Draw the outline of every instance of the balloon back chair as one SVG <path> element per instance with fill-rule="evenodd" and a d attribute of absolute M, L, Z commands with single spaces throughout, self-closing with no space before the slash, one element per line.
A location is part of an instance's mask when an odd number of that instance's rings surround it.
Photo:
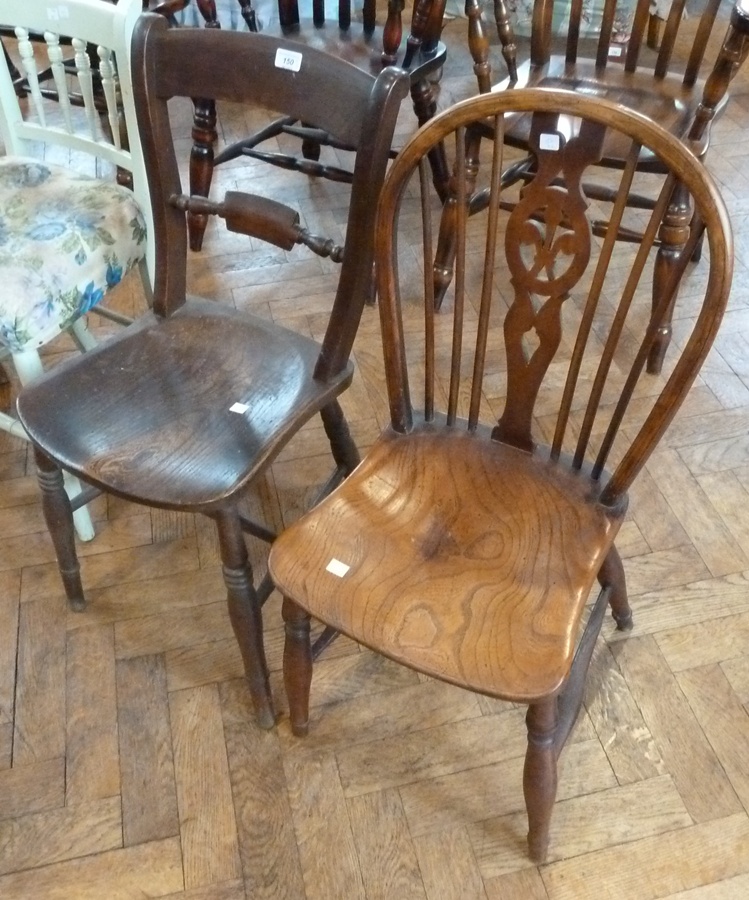
<path fill-rule="evenodd" d="M 726 106 L 728 86 L 749 53 L 749 1 L 735 0 L 728 24 L 720 13 L 721 0 L 707 0 L 701 14 L 686 16 L 686 0 L 665 0 L 658 4 L 666 21 L 655 40 L 650 0 L 572 0 L 569 4 L 551 0 L 517 0 L 512 19 L 505 0 L 494 3 L 497 30 L 508 77 L 494 85 L 488 43 L 478 0 L 467 0 L 469 41 L 480 92 L 528 87 L 547 87 L 573 90 L 608 99 L 643 113 L 688 145 L 701 160 L 708 152 L 711 124 Z M 690 216 L 690 199 L 683 188 L 673 193 L 670 217 L 673 228 L 664 231 L 653 281 L 653 305 L 657 305 L 670 269 L 681 252 L 682 225 Z M 452 276 L 451 249 L 453 219 L 449 213 L 444 222 L 442 244 L 436 267 L 437 301 Z M 618 228 L 621 240 L 637 243 L 643 235 L 637 224 L 638 210 L 652 208 L 654 193 L 648 191 L 630 196 L 628 203 L 635 212 Z M 655 374 L 661 369 L 671 334 L 670 317 L 665 318 L 651 352 L 648 369 Z M 504 139 L 512 146 L 528 150 L 528 119 L 519 119 L 508 125 Z M 588 196 L 611 201 L 611 195 L 601 174 L 595 173 L 585 188 Z M 622 168 L 625 160 L 620 148 L 610 143 L 601 158 L 602 167 Z M 505 174 L 505 180 L 526 178 L 533 156 L 529 153 Z M 642 154 L 640 169 L 664 175 L 662 164 L 650 155 Z M 600 236 L 610 227 L 605 207 L 595 227 Z M 472 212 L 483 208 L 485 197 L 473 195 L 469 204 Z M 524 33 L 530 41 L 521 41 L 515 31 Z"/>
<path fill-rule="evenodd" d="M 289 440 L 309 420 L 320 412 L 335 463 L 332 486 L 354 468 L 359 458 L 337 398 L 350 384 L 353 372 L 349 357 L 371 279 L 376 201 L 384 176 L 399 107 L 408 90 L 408 77 L 393 68 L 374 76 L 311 48 L 303 53 L 298 74 L 275 64 L 284 43 L 266 35 L 170 27 L 162 17 L 144 13 L 133 36 L 132 72 L 142 145 L 154 207 L 155 277 L 152 310 L 89 352 L 65 361 L 20 393 L 17 410 L 37 450 L 44 509 L 70 606 L 83 609 L 84 595 L 75 550 L 68 498 L 61 486 L 60 469 L 74 473 L 87 485 L 151 507 L 206 514 L 217 524 L 230 618 L 240 646 L 259 724 L 270 728 L 274 721 L 262 635 L 261 605 L 273 589 L 269 577 L 255 586 L 242 531 L 272 541 L 271 530 L 240 515 L 238 503 Z M 198 94 L 243 104 L 256 115 L 258 108 L 294 114 L 309 108 L 331 133 L 358 147 L 344 246 L 332 248 L 300 226 L 298 212 L 269 198 L 230 190 L 218 204 L 183 193 L 167 103 L 174 97 L 188 99 Z M 330 317 L 321 343 L 225 304 L 186 295 L 186 212 L 194 209 L 224 218 L 228 229 L 290 250 L 297 242 L 326 255 L 334 252 L 343 259 Z"/>
<path fill-rule="evenodd" d="M 0 62 L 0 131 L 7 155 L 0 159 L 0 350 L 11 358 L 21 384 L 28 384 L 43 372 L 39 350 L 63 332 L 69 332 L 81 350 L 96 344 L 84 319 L 129 270 L 147 257 L 150 206 L 130 84 L 128 37 L 141 10 L 141 0 L 122 0 L 115 6 L 96 0 L 67 0 L 62 18 L 57 7 L 43 0 L 0 0 L 0 22 L 13 27 L 26 90 L 17 95 L 7 53 Z M 85 505 L 75 512 L 80 538 L 93 538 L 93 527 Z M 0 415 L 0 427 L 22 438 L 27 434 L 16 419 L 4 413 Z M 132 174 L 132 190 L 116 185 L 115 168 Z M 89 51 L 96 51 L 99 72 L 96 90 Z M 44 73 L 51 72 L 54 100 L 43 87 Z M 80 493 L 74 478 L 67 478 L 71 495 Z"/>
<path fill-rule="evenodd" d="M 310 616 L 417 672 L 496 698 L 527 704 L 528 741 L 524 778 L 531 858 L 540 863 L 546 858 L 559 755 L 578 715 L 589 660 L 608 606 L 620 630 L 633 627 L 623 570 L 614 542 L 627 509 L 627 491 L 685 398 L 716 333 L 730 290 L 733 248 L 725 206 L 709 174 L 684 144 L 641 115 L 608 101 L 559 90 L 526 89 L 488 94 L 464 101 L 436 117 L 405 145 L 391 169 L 380 199 L 376 254 L 390 424 L 357 469 L 338 489 L 284 532 L 271 549 L 270 572 L 283 595 L 286 638 L 284 672 L 293 731 L 306 734 L 314 650 L 310 645 Z M 594 239 L 591 221 L 596 212 L 580 185 L 614 138 L 623 149 L 626 162 L 612 184 L 615 225 L 620 221 L 644 149 L 668 172 L 634 258 L 621 254 L 614 227 L 601 242 Z M 453 315 L 435 315 L 431 264 L 441 206 L 431 193 L 425 156 L 440 141 L 455 154 L 458 192 L 456 276 L 450 299 Z M 707 281 L 699 279 L 700 303 L 691 295 L 684 330 L 668 379 L 645 376 L 646 358 L 693 250 L 704 234 L 708 246 Z M 688 187 L 696 212 L 686 227 L 685 248 L 652 318 L 649 287 L 656 241 L 678 183 Z M 505 130 L 522 114 L 536 164 L 522 191 L 502 186 Z M 488 120 L 492 127 L 478 176 L 489 197 L 486 215 L 468 219 L 466 201 L 467 150 L 473 128 L 484 129 Z M 421 270 L 397 265 L 401 253 L 421 256 Z M 421 249 L 412 245 L 423 221 Z"/>

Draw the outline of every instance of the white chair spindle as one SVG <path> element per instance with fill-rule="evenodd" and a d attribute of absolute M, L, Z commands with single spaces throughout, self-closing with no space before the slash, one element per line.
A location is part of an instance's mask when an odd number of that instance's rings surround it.
<path fill-rule="evenodd" d="M 29 33 L 27 29 L 19 26 L 14 30 L 18 41 L 18 50 L 36 114 L 42 127 L 46 127 L 46 122 L 41 91 L 40 89 L 35 57 L 33 47 L 29 38 Z"/>
<path fill-rule="evenodd" d="M 63 54 L 58 35 L 52 32 L 45 32 L 44 37 L 47 47 L 47 51 L 58 96 L 58 100 L 65 124 L 65 128 L 69 134 L 73 134 L 73 125 L 71 117 L 71 111 L 67 80 L 63 60 Z"/>
<path fill-rule="evenodd" d="M 114 146 L 119 150 L 121 150 L 119 113 L 117 99 L 117 85 L 111 50 L 100 45 L 97 49 L 100 62 L 99 67 L 102 88 L 107 106 L 107 114 Z"/>
<path fill-rule="evenodd" d="M 73 38 L 72 42 L 75 53 L 74 60 L 81 93 L 92 139 L 97 141 L 97 127 L 98 117 L 95 105 L 92 74 L 90 60 L 88 56 L 86 42 L 78 38 Z"/>

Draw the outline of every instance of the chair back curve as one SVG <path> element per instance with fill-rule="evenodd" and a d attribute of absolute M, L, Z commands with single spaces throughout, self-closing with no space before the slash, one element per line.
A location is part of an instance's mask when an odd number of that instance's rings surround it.
<path fill-rule="evenodd" d="M 255 236 L 291 250 L 294 241 L 273 233 L 268 216 L 254 213 L 255 206 L 265 200 L 253 195 L 227 194 L 221 205 L 194 196 L 193 204 L 185 197 L 173 145 L 167 102 L 174 97 L 243 102 L 272 112 L 311 120 L 345 144 L 357 147 L 345 242 L 340 251 L 342 267 L 316 374 L 322 380 L 339 372 L 347 363 L 371 280 L 377 195 L 385 172 L 399 106 L 408 92 L 408 76 L 396 68 L 387 68 L 377 77 L 311 47 L 301 53 L 292 71 L 277 62 L 286 49 L 283 40 L 268 35 L 212 29 L 170 29 L 162 17 L 145 13 L 136 28 L 132 48 L 134 88 L 146 167 L 154 201 L 156 252 L 155 312 L 166 316 L 185 301 L 185 209 L 211 212 L 225 217 L 228 228 L 243 231 L 227 208 L 234 202 L 246 205 L 244 221 L 256 218 L 261 222 Z M 334 103 L 323 86 L 333 81 L 339 86 Z M 184 59 L 196 60 L 194 65 L 185 67 Z M 185 199 L 181 205 L 173 201 L 179 195 Z"/>
<path fill-rule="evenodd" d="M 730 225 L 725 205 L 709 173 L 680 141 L 644 116 L 612 102 L 560 90 L 520 89 L 483 95 L 461 102 L 426 125 L 403 149 L 390 170 L 380 199 L 376 255 L 391 423 L 396 434 L 441 425 L 465 428 L 577 472 L 606 506 L 626 502 L 625 493 L 684 400 L 716 334 L 730 290 L 733 257 Z M 424 166 L 430 147 L 443 141 L 454 156 L 458 203 L 456 277 L 449 296 L 453 315 L 435 315 L 430 274 L 437 229 L 431 218 L 439 203 L 430 194 Z M 610 172 L 613 201 L 612 226 L 601 242 L 594 238 L 590 219 L 596 206 L 584 193 L 585 170 L 599 163 L 603 145 L 613 131 L 630 142 L 623 170 Z M 617 242 L 616 234 L 629 194 L 639 177 L 637 162 L 643 147 L 656 156 L 667 173 L 651 213 L 643 214 L 644 238 L 635 249 Z M 685 245 L 653 312 L 649 302 L 657 238 L 669 224 L 666 210 L 677 185 L 685 185 L 695 204 L 693 216 L 679 223 Z M 530 116 L 533 175 L 523 187 L 503 189 L 502 174 L 515 152 L 503 145 L 503 129 L 517 115 Z M 660 323 L 674 303 L 683 326 L 666 378 L 648 376 L 643 368 Z M 470 217 L 466 199 L 466 149 L 473 129 L 488 130 L 493 140 L 485 140 L 480 173 L 487 211 Z M 398 274 L 400 218 L 412 236 L 419 201 L 415 198 L 417 177 L 420 187 L 424 273 L 420 281 L 410 268 Z M 704 234 L 709 250 L 707 277 L 690 278 L 691 253 Z"/>
<path fill-rule="evenodd" d="M 130 42 L 134 26 L 142 10 L 142 0 L 120 0 L 115 4 L 94 0 L 68 0 L 62 5 L 46 0 L 0 0 L 0 22 L 14 30 L 20 59 L 19 70 L 28 84 L 28 97 L 20 97 L 15 90 L 11 73 L 6 65 L 0 65 L 0 134 L 9 155 L 42 158 L 53 162 L 67 159 L 65 152 L 84 153 L 132 175 L 132 190 L 145 218 L 150 233 L 150 202 L 142 154 L 140 148 L 130 72 Z M 147 253 L 148 271 L 153 273 L 153 248 L 149 241 Z M 92 174 L 102 176 L 101 162 Z M 54 89 L 46 90 L 45 82 L 54 83 Z"/>

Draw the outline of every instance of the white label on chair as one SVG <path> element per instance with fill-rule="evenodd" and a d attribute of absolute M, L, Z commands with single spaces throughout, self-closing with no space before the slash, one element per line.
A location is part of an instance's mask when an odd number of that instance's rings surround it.
<path fill-rule="evenodd" d="M 61 4 L 55 7 L 53 6 L 47 6 L 47 15 L 50 20 L 56 21 L 69 18 L 69 7 L 65 4 Z"/>
<path fill-rule="evenodd" d="M 351 567 L 337 559 L 332 558 L 326 567 L 326 571 L 339 577 L 344 577 Z"/>
<path fill-rule="evenodd" d="M 613 44 L 609 46 L 609 57 L 618 57 L 622 55 L 623 51 L 623 47 L 620 45 Z"/>
<path fill-rule="evenodd" d="M 541 133 L 539 140 L 539 147 L 541 150 L 552 151 L 558 151 L 560 147 L 560 138 L 558 134 L 552 133 Z"/>
<path fill-rule="evenodd" d="M 302 59 L 302 53 L 297 52 L 290 50 L 279 48 L 276 53 L 275 60 L 275 66 L 284 69 L 295 72 L 299 72 L 301 67 Z"/>
<path fill-rule="evenodd" d="M 236 402 L 231 406 L 229 411 L 241 414 L 245 413 L 249 409 L 248 405 L 238 402 Z"/>

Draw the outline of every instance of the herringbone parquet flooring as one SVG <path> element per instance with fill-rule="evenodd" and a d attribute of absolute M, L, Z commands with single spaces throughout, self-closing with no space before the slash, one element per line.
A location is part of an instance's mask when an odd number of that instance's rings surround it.
<path fill-rule="evenodd" d="M 201 900 L 475 900 L 600 900 L 724 900 L 749 896 L 749 212 L 749 87 L 742 81 L 716 131 L 709 165 L 724 187 L 736 230 L 736 282 L 722 334 L 682 414 L 637 485 L 621 541 L 636 627 L 625 641 L 606 624 L 591 674 L 584 713 L 564 755 L 549 864 L 537 869 L 525 857 L 521 775 L 525 738 L 523 711 L 421 678 L 341 639 L 329 649 L 315 670 L 311 732 L 304 742 L 290 736 L 279 674 L 282 644 L 278 597 L 266 606 L 267 645 L 280 718 L 276 731 L 263 733 L 253 723 L 238 650 L 230 631 L 211 523 L 100 498 L 94 505 L 98 536 L 81 550 L 89 610 L 68 613 L 41 514 L 30 453 L 23 442 L 0 434 L 0 897 L 4 900 L 154 898 Z M 250 244 L 211 227 L 203 253 L 190 258 L 190 288 L 317 334 L 335 277 L 332 265 Z M 255 500 L 275 524 L 297 515 L 329 467 L 321 428 L 311 425 L 281 457 Z M 361 447 L 371 443 L 381 423 L 381 370 L 376 310 L 367 309 L 356 347 L 357 376 L 343 402 Z M 310 227 L 339 227 L 345 216 L 345 190 L 276 172 L 264 175 L 298 203 Z M 442 84 L 442 105 L 473 86 L 462 21 L 447 25 L 452 65 Z M 258 170 L 237 164 L 217 175 L 223 185 L 257 184 Z M 136 278 L 115 299 L 121 309 L 137 309 L 142 300 Z M 227 137 L 247 126 L 231 109 L 222 112 Z M 61 340 L 48 352 L 49 364 L 71 349 Z M 265 551 L 252 547 L 260 571 Z"/>

